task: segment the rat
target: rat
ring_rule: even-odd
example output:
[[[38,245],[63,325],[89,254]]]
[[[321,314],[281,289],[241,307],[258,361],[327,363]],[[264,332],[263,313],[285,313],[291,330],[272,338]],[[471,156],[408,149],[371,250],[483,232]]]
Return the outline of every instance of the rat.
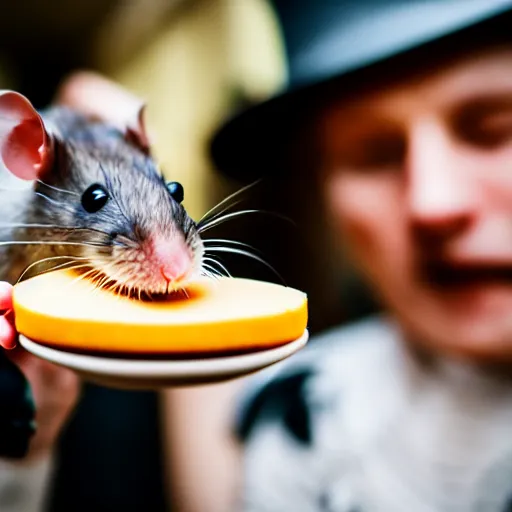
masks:
[[[0,190],[0,279],[15,284],[28,270],[38,273],[45,269],[65,268],[74,269],[106,288],[136,294],[166,294],[184,287],[189,280],[203,273],[204,246],[198,228],[183,206],[183,188],[178,182],[166,182],[150,152],[148,138],[144,127],[143,107],[114,122],[61,105],[51,105],[40,113],[20,92],[0,90],[0,159],[5,171],[27,182],[29,186],[15,190]]]
[[[197,276],[218,277],[228,270],[210,254],[216,251],[240,253],[265,262],[242,248],[243,243],[218,239],[202,240],[201,232],[228,219],[253,211],[248,210],[220,216],[227,210],[217,211],[234,196],[225,199],[204,215],[198,223],[194,222],[183,206],[183,188],[178,182],[166,182],[151,154],[149,140],[144,125],[144,107],[124,92],[103,81],[95,80],[95,88],[74,98],[75,109],[55,104],[38,113],[27,97],[14,91],[0,91],[0,172],[25,182],[27,186],[10,190],[0,188],[0,279],[14,284],[25,276],[61,268],[73,269],[82,278],[92,279],[98,286],[125,293],[136,298],[164,295],[185,288],[188,282]],[[29,383],[14,362],[0,348],[0,457],[22,458],[26,455],[36,428],[36,410]],[[126,109],[116,109],[119,98]]]

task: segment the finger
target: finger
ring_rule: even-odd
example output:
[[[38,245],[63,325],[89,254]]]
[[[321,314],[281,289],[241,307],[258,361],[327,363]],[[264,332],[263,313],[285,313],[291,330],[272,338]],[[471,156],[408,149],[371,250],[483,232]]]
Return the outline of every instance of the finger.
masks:
[[[70,418],[70,414],[78,401],[81,389],[80,381],[77,375],[71,370],[59,367],[25,352],[26,357],[16,358],[16,362],[30,383],[37,409],[36,420],[39,427],[36,436],[32,439],[30,449],[30,457],[38,457],[49,452],[54,445],[63,427]]]
[[[8,310],[12,308],[12,285],[6,282],[0,281],[0,311]]]
[[[17,334],[14,326],[10,317],[8,316],[0,316],[0,347],[2,347],[9,350],[14,348],[16,345],[16,340]]]

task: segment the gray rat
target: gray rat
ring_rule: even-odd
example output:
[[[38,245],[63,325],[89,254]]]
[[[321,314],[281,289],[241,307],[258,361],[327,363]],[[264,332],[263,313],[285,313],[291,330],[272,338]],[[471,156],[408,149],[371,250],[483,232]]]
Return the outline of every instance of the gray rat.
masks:
[[[12,91],[0,91],[0,156],[4,168],[18,178],[30,181],[30,187],[11,191],[0,190],[0,279],[15,283],[28,268],[37,273],[46,268],[75,268],[110,288],[138,293],[161,294],[179,288],[190,278],[203,272],[204,246],[195,223],[182,206],[183,188],[176,182],[166,183],[150,153],[140,111],[138,122],[114,125],[62,106],[51,106],[39,114],[26,97]]]
[[[196,224],[182,207],[183,189],[177,182],[166,183],[151,155],[142,117],[143,108],[121,110],[121,117],[113,106],[123,93],[103,83],[97,99],[83,94],[76,110],[54,105],[39,114],[27,98],[13,91],[0,91],[0,173],[26,181],[27,186],[10,190],[0,188],[0,279],[14,284],[23,276],[57,268],[71,268],[94,280],[98,285],[140,296],[167,293],[182,287],[199,273],[215,277],[227,269],[210,255],[215,252],[232,252],[261,259],[242,248],[244,244],[227,240],[201,240],[200,232],[251,210],[221,215],[227,210],[218,211],[232,196],[219,203]],[[14,363],[0,350],[0,457],[22,457],[28,452],[30,438],[35,432],[35,407],[28,382]],[[133,105],[131,98],[124,97],[123,105]]]

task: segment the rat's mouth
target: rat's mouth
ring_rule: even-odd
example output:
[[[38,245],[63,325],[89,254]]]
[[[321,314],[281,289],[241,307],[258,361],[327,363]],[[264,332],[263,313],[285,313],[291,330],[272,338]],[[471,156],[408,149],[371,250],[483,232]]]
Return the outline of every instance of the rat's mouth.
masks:
[[[87,268],[80,269],[85,278],[93,282],[97,287],[118,294],[128,295],[139,298],[174,294],[187,288],[193,280],[202,274],[202,252],[201,247],[190,247],[186,244],[169,242],[165,240],[162,242],[139,246],[116,248],[109,254],[105,256],[96,251],[88,257]]]
[[[493,285],[512,285],[512,265],[498,264],[490,264],[470,263],[459,264],[443,262],[429,262],[422,266],[421,272],[423,279],[431,285],[437,288],[453,289],[478,286]]]
[[[192,280],[192,275],[184,275],[176,280],[170,280],[165,278],[159,273],[152,274],[140,273],[126,273],[107,272],[106,269],[91,266],[73,270],[77,275],[79,279],[85,279],[92,283],[96,288],[121,296],[142,300],[156,300],[159,298],[187,293],[187,288]]]

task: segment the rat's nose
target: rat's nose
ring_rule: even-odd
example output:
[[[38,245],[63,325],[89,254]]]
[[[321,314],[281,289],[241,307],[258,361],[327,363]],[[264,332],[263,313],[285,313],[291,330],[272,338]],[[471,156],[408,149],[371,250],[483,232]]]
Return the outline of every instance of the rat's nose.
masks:
[[[192,265],[192,257],[189,249],[182,238],[177,236],[170,239],[159,237],[153,239],[152,244],[151,256],[155,266],[167,282],[177,282],[188,274]]]
[[[160,271],[162,275],[167,281],[172,282],[178,281],[185,277],[188,273],[190,269],[191,265],[191,259],[188,255],[183,252],[178,252],[171,255],[169,259],[165,263],[160,265]]]

